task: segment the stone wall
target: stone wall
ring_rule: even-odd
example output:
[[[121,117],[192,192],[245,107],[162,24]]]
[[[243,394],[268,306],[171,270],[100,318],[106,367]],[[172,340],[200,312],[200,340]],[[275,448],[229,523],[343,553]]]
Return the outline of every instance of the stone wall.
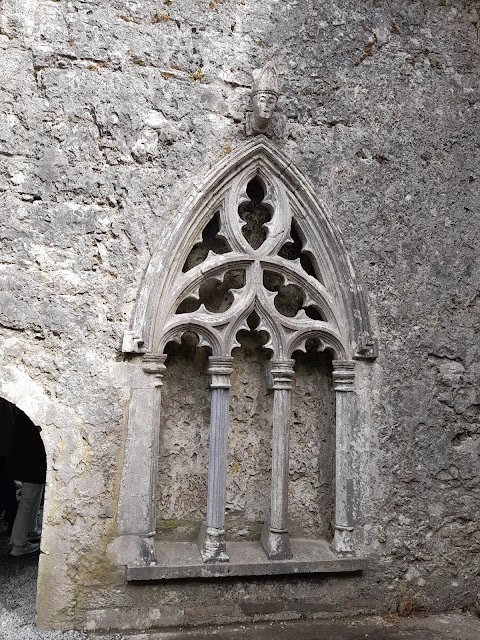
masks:
[[[385,611],[440,610],[473,606],[478,589],[480,530],[479,406],[479,295],[478,252],[479,4],[465,0],[384,1],[173,0],[164,2],[4,0],[0,4],[0,181],[1,203],[0,395],[15,403],[43,428],[49,466],[38,606],[39,621],[44,627],[133,627]],[[244,121],[252,70],[272,58],[280,71],[282,95],[277,106],[284,132],[276,143],[304,172],[338,224],[366,294],[381,353],[375,363],[359,365],[360,426],[355,438],[355,464],[359,474],[357,520],[362,526],[361,547],[371,567],[360,576],[196,582],[181,585],[125,586],[122,572],[105,550],[116,535],[116,515],[129,394],[129,359],[120,354],[122,333],[129,328],[144,273],[159,240],[167,234],[181,204],[195,189],[196,179],[244,140]],[[199,431],[182,402],[183,438]],[[232,475],[229,492],[242,506],[246,489],[235,488]],[[250,411],[247,400],[235,399],[235,415]],[[179,429],[172,406],[169,430]]]

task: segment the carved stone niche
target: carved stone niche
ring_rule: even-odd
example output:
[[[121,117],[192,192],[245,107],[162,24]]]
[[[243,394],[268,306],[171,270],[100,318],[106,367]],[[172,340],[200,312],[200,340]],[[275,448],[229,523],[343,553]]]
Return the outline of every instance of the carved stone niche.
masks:
[[[261,134],[238,148],[207,175],[178,216],[177,227],[151,262],[140,298],[132,330],[125,335],[125,352],[145,352],[131,400],[119,512],[119,535],[125,539],[123,560],[128,580],[279,574],[362,570],[364,563],[355,547],[354,488],[356,480],[352,463],[352,432],[357,426],[355,382],[355,360],[375,358],[376,353],[362,292],[338,231],[327,211],[317,201],[307,179]],[[160,542],[154,538],[158,440],[161,426],[160,389],[167,344],[193,333],[199,347],[209,348],[210,424],[207,498],[198,543]],[[273,393],[271,484],[268,499],[270,507],[259,542],[229,542],[225,540],[225,516],[230,378],[240,331],[247,330],[253,313],[259,329],[269,337],[264,347],[271,352],[267,376]],[[335,517],[333,542],[290,538],[288,525],[289,447],[292,389],[295,377],[294,354],[306,350],[313,339],[318,350],[333,353],[333,379],[335,391]],[[282,301],[282,287],[295,293]]]

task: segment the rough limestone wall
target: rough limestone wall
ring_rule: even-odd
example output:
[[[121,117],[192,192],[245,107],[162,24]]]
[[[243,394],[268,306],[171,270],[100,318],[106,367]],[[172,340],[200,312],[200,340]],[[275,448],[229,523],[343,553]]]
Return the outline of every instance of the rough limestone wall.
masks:
[[[1,207],[0,394],[23,408],[43,429],[50,463],[39,599],[40,623],[49,626],[169,625],[261,617],[288,617],[419,608],[434,610],[472,606],[478,588],[480,531],[479,512],[479,369],[478,186],[478,6],[466,0],[378,1],[362,0],[237,1],[97,2],[38,0],[3,0],[0,4],[0,179]],[[280,146],[309,178],[332,211],[366,291],[380,346],[378,362],[359,366],[362,428],[355,438],[359,522],[365,524],[364,548],[372,567],[360,577],[296,579],[127,587],[104,551],[116,532],[115,518],[128,397],[128,365],[119,354],[121,333],[128,328],[141,280],[159,236],[175,218],[175,211],[203,172],[241,141],[251,70],[271,57],[283,75],[278,110],[288,127]]]
[[[198,535],[198,524],[203,520],[207,494],[208,451],[210,402],[207,371],[208,363],[205,350],[183,347],[173,350],[166,362],[167,367],[162,390],[162,427],[160,435],[157,489],[157,530],[161,538],[169,539],[188,540]]]
[[[335,400],[331,373],[332,366],[328,354],[307,353],[296,352],[295,384],[292,402],[292,420],[290,436],[289,514],[291,519],[290,528],[293,536],[300,537],[322,538],[330,541],[333,537],[334,510]]]

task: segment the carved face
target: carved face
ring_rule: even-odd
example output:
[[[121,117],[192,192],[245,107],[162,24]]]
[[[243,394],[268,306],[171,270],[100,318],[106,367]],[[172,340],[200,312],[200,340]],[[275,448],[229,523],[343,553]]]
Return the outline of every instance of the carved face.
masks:
[[[267,92],[257,92],[253,97],[253,111],[256,118],[262,120],[269,120],[272,118],[276,105],[277,101],[277,97],[275,94]]]

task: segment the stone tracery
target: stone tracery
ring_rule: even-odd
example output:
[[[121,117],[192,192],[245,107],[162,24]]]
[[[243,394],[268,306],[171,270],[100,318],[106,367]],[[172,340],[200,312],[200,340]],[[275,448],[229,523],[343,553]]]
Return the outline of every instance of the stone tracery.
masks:
[[[258,177],[248,179],[244,177],[231,187],[238,195],[227,193],[221,212],[221,233],[231,251],[220,254],[210,250],[205,258],[186,271],[182,269],[173,283],[173,294],[166,317],[160,349],[166,344],[165,340],[180,339],[187,321],[191,331],[197,329],[202,337],[201,345],[208,344],[217,356],[228,356],[237,344],[236,335],[241,329],[248,329],[247,318],[255,310],[261,320],[260,329],[268,332],[271,337],[267,347],[272,349],[274,357],[291,357],[293,343],[298,350],[298,336],[318,331],[331,338],[333,344],[340,345],[342,341],[331,297],[318,279],[304,270],[300,258],[290,259],[278,254],[287,243],[294,245],[289,232],[291,224],[291,212],[280,182],[272,184],[258,203],[249,199],[248,192],[263,190]],[[240,218],[241,207],[245,201],[254,203],[247,220]],[[269,202],[271,209],[271,219],[266,221],[258,205]],[[293,312],[285,303],[287,298],[300,299],[300,307]],[[306,313],[310,307],[318,312],[313,318]],[[241,206],[231,206],[236,200]],[[266,231],[262,240],[262,228]],[[191,301],[190,308],[185,302]],[[215,336],[216,340],[206,337]]]

